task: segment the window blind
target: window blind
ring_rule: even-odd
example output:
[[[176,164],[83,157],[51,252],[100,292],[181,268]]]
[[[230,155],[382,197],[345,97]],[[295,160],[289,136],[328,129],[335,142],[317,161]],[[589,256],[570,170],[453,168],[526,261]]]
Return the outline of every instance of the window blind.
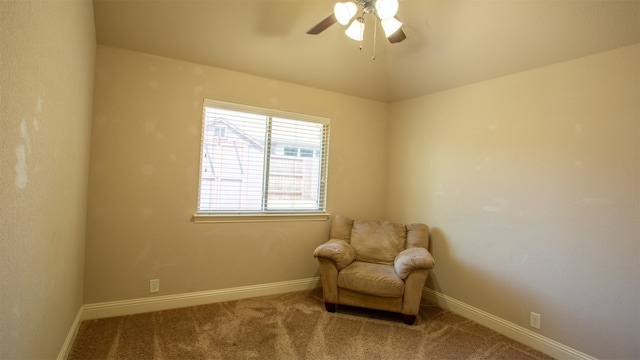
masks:
[[[205,100],[203,114],[200,178],[198,209],[199,214],[218,213],[305,212],[324,212],[326,207],[326,187],[329,135],[329,123],[328,119],[273,110]]]

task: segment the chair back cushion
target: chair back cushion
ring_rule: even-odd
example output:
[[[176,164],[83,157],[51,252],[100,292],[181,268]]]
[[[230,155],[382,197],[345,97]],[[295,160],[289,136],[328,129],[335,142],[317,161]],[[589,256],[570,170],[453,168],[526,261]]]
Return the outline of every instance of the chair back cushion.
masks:
[[[329,239],[337,239],[346,241],[348,244],[350,241],[351,233],[354,220],[344,216],[336,215],[333,220],[330,231],[330,235]]]
[[[400,251],[404,250],[407,236],[407,229],[405,225],[385,221],[369,220],[354,220],[353,223],[350,242],[356,253],[356,260],[381,264],[392,265],[396,256]]]
[[[427,249],[429,245],[430,231],[429,227],[425,224],[419,223],[414,223],[416,224],[407,225],[407,239],[406,248],[421,247]]]

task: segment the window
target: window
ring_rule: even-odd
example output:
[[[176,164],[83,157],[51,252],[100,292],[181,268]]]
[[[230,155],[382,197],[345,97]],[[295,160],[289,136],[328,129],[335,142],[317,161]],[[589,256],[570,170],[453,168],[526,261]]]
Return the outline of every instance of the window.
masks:
[[[224,138],[226,137],[226,130],[227,130],[226,126],[215,126],[214,129],[214,135],[215,137]]]
[[[203,117],[198,215],[260,214],[271,213],[321,213],[325,211],[329,129],[329,119],[219,102],[205,99]]]
[[[312,149],[300,149],[300,157],[313,157],[314,155],[314,150]]]
[[[284,155],[287,156],[298,156],[298,148],[294,147],[285,147],[284,150]]]

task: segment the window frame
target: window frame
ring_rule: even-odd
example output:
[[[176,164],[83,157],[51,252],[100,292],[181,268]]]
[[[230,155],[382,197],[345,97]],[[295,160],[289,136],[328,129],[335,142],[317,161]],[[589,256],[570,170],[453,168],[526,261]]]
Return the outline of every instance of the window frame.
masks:
[[[328,170],[330,126],[330,119],[322,117],[279,110],[225,102],[205,98],[202,106],[201,131],[200,135],[198,179],[198,193],[195,213],[192,219],[194,223],[243,222],[303,221],[327,221],[330,215],[326,210],[327,206]],[[199,207],[201,196],[203,157],[204,128],[206,124],[206,107],[249,113],[262,116],[279,118],[316,123],[326,126],[324,134],[325,139],[323,142],[326,147],[323,151],[324,157],[320,154],[320,191],[324,192],[322,208],[317,210],[286,210],[282,211],[274,210],[248,211],[210,211],[200,212]]]

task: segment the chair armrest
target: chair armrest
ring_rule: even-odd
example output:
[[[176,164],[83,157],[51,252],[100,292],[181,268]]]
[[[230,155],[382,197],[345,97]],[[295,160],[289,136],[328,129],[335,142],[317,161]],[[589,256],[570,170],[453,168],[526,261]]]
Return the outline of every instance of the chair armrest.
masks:
[[[406,279],[413,270],[419,269],[423,269],[427,270],[431,269],[435,266],[435,262],[432,256],[425,248],[419,247],[402,250],[396,257],[394,261],[394,268],[397,275],[402,279]]]
[[[312,255],[317,258],[325,258],[333,261],[339,271],[343,269],[354,261],[355,257],[355,250],[346,241],[337,239],[332,239],[317,247]]]

